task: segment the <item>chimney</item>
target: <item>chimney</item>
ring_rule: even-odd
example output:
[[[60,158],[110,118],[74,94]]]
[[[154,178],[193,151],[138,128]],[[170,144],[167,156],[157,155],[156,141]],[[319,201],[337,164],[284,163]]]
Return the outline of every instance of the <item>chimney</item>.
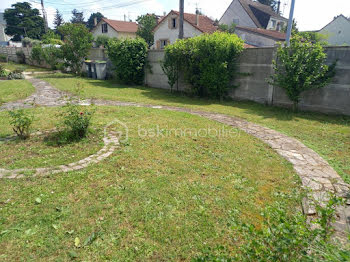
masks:
[[[277,14],[280,14],[280,9],[281,1],[279,0],[277,3]]]
[[[166,16],[167,13],[164,11],[163,14],[163,16]]]
[[[126,21],[127,17],[126,19],[126,14],[124,14],[124,21]]]
[[[200,13],[197,7],[196,12],[196,24],[198,27],[199,23],[199,14],[200,16],[199,12]]]
[[[94,17],[94,26],[98,25],[97,24],[97,17]]]

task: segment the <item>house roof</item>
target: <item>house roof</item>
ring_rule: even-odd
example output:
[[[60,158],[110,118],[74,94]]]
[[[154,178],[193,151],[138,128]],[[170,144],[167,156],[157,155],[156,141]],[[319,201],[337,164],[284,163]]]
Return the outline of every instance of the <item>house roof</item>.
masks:
[[[327,27],[331,24],[336,20],[340,18],[343,18],[350,23],[350,18],[345,17],[342,13],[341,15],[339,15],[335,17],[334,18],[333,20],[326,25],[321,29],[316,31],[316,32],[320,32],[321,31]]]
[[[184,13],[184,20],[200,31],[204,33],[212,33],[216,31],[217,29],[218,28],[214,25],[214,21],[208,17],[204,15],[199,15],[199,22],[197,26],[196,21],[196,14]],[[177,11],[172,10],[169,14],[163,17],[162,18],[159,22],[158,25],[152,30],[156,30],[161,23],[169,17],[169,15],[174,14],[178,15],[179,17],[179,12]]]
[[[237,29],[262,35],[266,37],[271,38],[275,40],[281,41],[285,41],[286,39],[286,34],[284,33],[272,30],[268,30],[260,28],[253,28],[240,26],[236,26],[236,30]]]
[[[100,19],[105,22],[115,30],[119,32],[123,32],[136,33],[138,29],[138,26],[136,22],[128,22],[124,21],[114,20],[104,18]]]
[[[0,13],[0,24],[6,24],[6,22],[4,18],[4,13]]]
[[[242,6],[254,23],[258,28],[266,28],[271,17],[281,20],[287,21],[287,19],[281,16],[274,11],[271,6],[265,5],[260,3],[256,1],[248,0],[237,0]]]

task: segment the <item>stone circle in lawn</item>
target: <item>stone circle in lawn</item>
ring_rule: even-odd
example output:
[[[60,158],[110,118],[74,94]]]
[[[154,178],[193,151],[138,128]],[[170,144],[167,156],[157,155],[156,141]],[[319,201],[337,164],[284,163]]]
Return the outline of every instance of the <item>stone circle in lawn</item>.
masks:
[[[117,136],[118,132],[111,129],[105,132],[103,140],[104,144],[103,148],[96,153],[78,161],[65,165],[54,166],[41,168],[30,168],[12,169],[14,170],[0,168],[0,178],[9,178],[7,179],[21,178],[25,177],[28,173],[31,176],[29,177],[44,176],[57,173],[73,171],[82,169],[93,163],[98,163],[111,155],[114,151],[119,145],[119,140]],[[37,132],[31,135],[40,135],[49,133],[54,130],[39,132]],[[16,138],[12,136],[10,137],[0,139],[0,141],[10,141]]]

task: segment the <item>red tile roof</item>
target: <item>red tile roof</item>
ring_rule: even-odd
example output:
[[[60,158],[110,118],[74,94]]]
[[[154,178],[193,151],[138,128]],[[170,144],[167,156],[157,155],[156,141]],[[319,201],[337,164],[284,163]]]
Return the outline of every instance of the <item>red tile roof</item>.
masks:
[[[138,26],[136,22],[128,22],[124,21],[112,20],[104,18],[101,19],[108,24],[115,30],[119,32],[123,32],[136,33],[138,29]]]
[[[208,17],[203,15],[199,15],[199,22],[197,26],[196,21],[196,14],[184,13],[184,20],[200,31],[204,33],[212,33],[216,31],[217,29],[216,25],[215,27],[214,25],[214,21]],[[158,25],[162,23],[170,14],[175,14],[179,16],[179,12],[177,11],[172,10],[169,14],[163,17],[162,18],[159,22]],[[157,26],[153,29],[155,30],[157,27]]]
[[[252,28],[240,26],[236,26],[236,29],[246,31],[255,33],[271,38],[276,39],[274,40],[285,41],[286,39],[286,34],[278,31],[262,29],[260,28]]]

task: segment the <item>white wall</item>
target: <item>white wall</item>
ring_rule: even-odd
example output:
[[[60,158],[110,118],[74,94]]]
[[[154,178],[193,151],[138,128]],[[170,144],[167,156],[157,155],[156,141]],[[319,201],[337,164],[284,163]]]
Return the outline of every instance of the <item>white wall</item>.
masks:
[[[115,37],[118,38],[128,38],[126,37],[132,38],[136,38],[136,33],[124,32],[118,32],[111,27],[111,26],[107,24],[108,30],[108,32],[106,33],[102,33],[102,24],[106,22],[100,21],[96,27],[92,30],[93,37],[95,38],[99,35],[102,35],[107,36],[111,38]]]
[[[318,32],[320,33],[328,36],[327,42],[331,45],[350,45],[350,21],[345,18],[346,17],[340,16],[337,18],[323,29]]]
[[[169,29],[168,24],[168,19],[165,19],[158,27],[154,33],[154,41],[155,45],[151,48],[154,49],[156,48],[156,44],[158,40],[169,40],[171,44],[176,43],[175,42],[178,38],[179,32],[179,28],[173,29]],[[189,38],[197,36],[201,34],[203,33],[197,29],[190,24],[188,22],[184,21],[184,38]]]
[[[238,0],[233,0],[229,7],[224,14],[220,20],[219,23],[229,25],[229,26],[234,22],[233,19],[239,19],[239,23],[237,25],[255,28],[257,28],[257,27],[253,21],[239,2]]]
[[[280,25],[279,30],[280,31],[287,25],[288,21],[284,20],[286,21],[281,20],[271,17],[266,29],[269,30],[277,30],[277,26],[280,22],[281,27]],[[272,20],[276,21],[276,23],[274,27],[273,24]]]
[[[240,38],[244,40],[246,44],[255,45],[253,46],[262,47],[273,47],[276,43],[276,41],[275,40],[256,33],[250,32],[245,31],[238,28],[236,28],[235,32]]]
[[[5,31],[6,25],[2,24],[0,24],[0,42],[5,42],[9,41],[9,37],[5,34]]]

